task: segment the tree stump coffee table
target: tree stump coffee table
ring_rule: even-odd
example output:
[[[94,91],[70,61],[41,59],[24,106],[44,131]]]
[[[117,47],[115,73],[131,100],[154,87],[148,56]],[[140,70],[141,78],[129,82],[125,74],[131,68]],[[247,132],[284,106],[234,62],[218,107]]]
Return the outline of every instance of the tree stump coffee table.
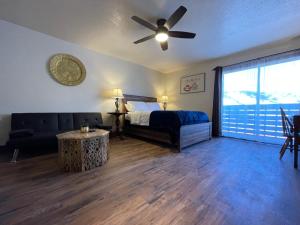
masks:
[[[89,170],[102,165],[108,160],[109,156],[108,152],[109,144],[109,132],[101,129],[97,129],[92,132],[86,133],[82,133],[79,131],[72,131],[64,133],[57,135],[58,141],[59,164],[62,169],[67,172],[77,172]]]

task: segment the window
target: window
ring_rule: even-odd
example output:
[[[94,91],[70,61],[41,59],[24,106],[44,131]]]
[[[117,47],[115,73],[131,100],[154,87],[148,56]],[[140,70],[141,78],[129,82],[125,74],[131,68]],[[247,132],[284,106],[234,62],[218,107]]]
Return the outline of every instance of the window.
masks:
[[[224,68],[223,75],[222,119],[222,135],[225,136],[245,139],[273,143],[283,143],[281,117],[279,108],[283,107],[289,116],[300,114],[300,50],[279,55],[264,58]]]

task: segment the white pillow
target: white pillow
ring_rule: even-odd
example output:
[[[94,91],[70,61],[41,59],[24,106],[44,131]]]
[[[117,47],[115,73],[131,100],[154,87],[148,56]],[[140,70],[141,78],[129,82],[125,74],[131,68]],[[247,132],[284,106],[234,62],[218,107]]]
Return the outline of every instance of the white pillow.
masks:
[[[124,105],[126,106],[125,107],[128,112],[133,112],[134,110],[134,106],[132,104],[128,103]]]
[[[140,111],[144,112],[145,111],[149,111],[149,109],[146,104],[145,102],[129,101],[126,103],[129,105],[129,109],[131,109],[131,112]]]
[[[154,111],[161,110],[160,104],[156,102],[147,102],[146,104],[148,108],[150,111]]]

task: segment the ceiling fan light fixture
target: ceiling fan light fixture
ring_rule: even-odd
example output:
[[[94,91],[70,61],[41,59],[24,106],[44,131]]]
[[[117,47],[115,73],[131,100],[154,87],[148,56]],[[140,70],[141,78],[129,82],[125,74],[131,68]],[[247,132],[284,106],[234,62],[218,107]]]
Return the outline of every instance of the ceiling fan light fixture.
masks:
[[[157,33],[155,37],[155,39],[159,42],[163,42],[167,41],[169,36],[168,35],[168,34],[164,32],[159,32],[161,33]]]
[[[149,40],[155,38],[160,44],[162,50],[165,51],[168,49],[168,41],[167,41],[169,37],[176,38],[191,39],[195,38],[196,34],[195,33],[180,31],[173,31],[169,29],[171,29],[178,23],[187,11],[186,7],[182,6],[181,6],[167,19],[161,18],[156,21],[156,26],[141,18],[137,16],[133,16],[131,17],[134,21],[143,26],[155,32],[155,33],[152,34],[138,40],[134,42],[134,44],[138,44]]]

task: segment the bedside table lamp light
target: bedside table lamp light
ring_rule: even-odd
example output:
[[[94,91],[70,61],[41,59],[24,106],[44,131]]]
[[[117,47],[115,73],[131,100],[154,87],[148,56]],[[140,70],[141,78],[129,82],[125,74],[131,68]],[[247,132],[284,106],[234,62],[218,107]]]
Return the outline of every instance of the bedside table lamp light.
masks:
[[[167,109],[168,97],[169,96],[162,96],[162,101],[164,110],[166,110]]]
[[[116,112],[119,112],[119,99],[123,98],[122,89],[118,88],[114,88],[116,89],[113,89],[113,97],[115,100]]]

